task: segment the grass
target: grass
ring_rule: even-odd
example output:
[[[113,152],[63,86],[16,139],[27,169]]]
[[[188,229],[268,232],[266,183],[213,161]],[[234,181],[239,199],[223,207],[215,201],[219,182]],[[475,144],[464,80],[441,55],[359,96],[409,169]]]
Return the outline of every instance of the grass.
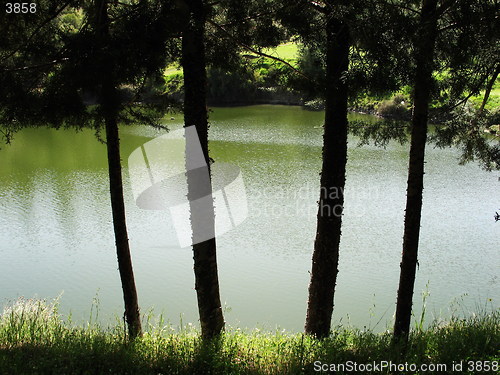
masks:
[[[491,92],[488,100],[486,104],[485,109],[489,110],[490,111],[500,108],[500,78],[496,80],[496,81]],[[477,96],[472,97],[471,99],[475,106],[478,107],[481,105],[484,95],[484,91]]]
[[[290,374],[317,373],[318,367],[343,364],[352,366],[387,365],[392,361],[392,365],[408,363],[415,366],[445,364],[449,367],[447,371],[424,373],[476,373],[467,369],[473,366],[494,366],[493,361],[498,364],[500,343],[500,313],[496,312],[462,319],[455,318],[446,324],[435,324],[427,329],[416,329],[411,335],[407,355],[403,358],[391,345],[391,336],[389,332],[381,334],[336,326],[333,335],[324,340],[317,340],[301,334],[272,333],[259,331],[243,332],[238,329],[229,329],[220,339],[207,343],[202,342],[198,332],[189,326],[177,331],[163,324],[161,318],[154,323],[150,316],[144,324],[146,331],[143,338],[130,343],[125,342],[123,326],[119,325],[104,329],[95,323],[82,327],[76,327],[61,318],[57,311],[57,305],[37,300],[20,300],[4,310],[0,318],[0,374],[247,374]],[[463,363],[463,371],[452,371],[452,364]],[[391,373],[389,367],[381,370],[364,373]],[[480,372],[485,374],[498,372],[491,370]],[[402,373],[421,373],[416,370]]]
[[[281,44],[274,48],[265,49],[262,51],[268,54],[290,62],[292,65],[296,65],[299,54],[299,43],[291,42]],[[357,98],[355,103],[352,103],[357,109],[365,111],[375,111],[382,101],[390,101],[391,97],[399,93],[388,93],[383,98],[379,98],[368,96]],[[487,111],[492,111],[500,107],[500,78],[496,80],[490,95],[489,99],[485,107]],[[178,64],[172,64],[165,68],[164,73],[164,77],[174,77],[183,71]],[[470,100],[476,107],[480,106],[484,95],[484,91],[479,94],[480,95],[473,96]],[[399,94],[403,94],[409,97],[411,88],[405,87]],[[435,75],[438,80],[443,78],[444,74],[440,73]],[[258,67],[254,68],[258,70]]]
[[[263,49],[263,52],[282,59],[289,60],[296,60],[298,57],[299,46],[296,43],[290,42],[281,44],[274,48]],[[163,73],[165,77],[171,76],[182,72],[182,70],[176,62],[166,67]]]
[[[277,47],[268,49],[264,49],[263,52],[282,59],[292,60],[296,60],[298,58],[299,48],[298,44],[293,42],[289,42],[287,43],[281,44]]]
[[[168,76],[180,73],[182,72],[182,70],[179,66],[178,64],[171,64],[166,67],[163,73],[164,76]]]

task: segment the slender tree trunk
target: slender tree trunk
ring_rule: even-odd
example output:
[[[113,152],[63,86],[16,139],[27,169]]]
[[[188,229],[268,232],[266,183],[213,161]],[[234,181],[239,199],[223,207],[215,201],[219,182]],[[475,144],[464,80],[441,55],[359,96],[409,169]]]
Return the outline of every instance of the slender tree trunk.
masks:
[[[123,293],[125,309],[124,315],[126,319],[130,340],[140,336],[142,332],[139,309],[127,232],[121,165],[118,127],[117,120],[119,104],[118,94],[114,83],[112,66],[109,55],[102,56],[103,65],[101,71],[102,93],[101,104],[105,119],[106,138],[109,176],[111,203],[118,263]],[[97,18],[96,22],[101,43],[102,41],[104,46],[109,36],[109,20],[107,12],[107,0],[96,0]]]
[[[349,55],[349,31],[347,26],[328,14],[327,29],[326,103],[323,148],[323,160],[321,176],[321,186],[317,220],[317,230],[312,261],[312,268],[305,330],[307,334],[314,335],[321,338],[329,335],[334,302],[334,294],[338,269],[339,249],[344,196],[345,177],[347,157],[347,110],[348,88],[345,80],[348,69]]]
[[[491,78],[488,82],[482,102],[476,116],[478,117],[481,116],[484,110],[486,104],[489,98],[490,94],[498,76],[500,73],[500,64],[497,64],[496,68]]]
[[[220,334],[224,327],[224,320],[220,300],[216,253],[214,210],[212,199],[205,200],[200,204],[192,203],[196,198],[210,196],[212,192],[210,173],[206,180],[200,181],[195,174],[190,173],[189,161],[190,147],[197,147],[186,138],[186,161],[188,181],[188,198],[190,202],[191,222],[194,242],[200,233],[212,232],[212,238],[199,243],[193,243],[195,283],[201,327],[203,337],[209,339]],[[184,88],[185,92],[184,109],[185,127],[195,125],[202,149],[204,157],[210,171],[208,143],[208,124],[206,102],[206,89],[207,83],[205,67],[204,27],[205,15],[203,0],[192,0],[187,2],[190,12],[190,21],[183,33],[182,42],[182,61],[184,76]]]
[[[125,309],[125,317],[128,327],[129,337],[132,339],[142,335],[139,307],[132,264],[127,232],[125,209],[124,205],[119,142],[118,126],[116,121],[116,117],[110,116],[105,119],[109,175],[112,212],[119,271],[121,280]]]
[[[398,341],[406,342],[409,334],[417,261],[422,203],[425,149],[427,134],[428,108],[432,84],[434,46],[437,33],[437,0],[423,0],[419,31],[419,39],[416,46],[416,71],[414,89],[414,108],[412,118],[412,127],[407,188],[407,198],[405,215],[402,258],[394,330],[394,338]]]

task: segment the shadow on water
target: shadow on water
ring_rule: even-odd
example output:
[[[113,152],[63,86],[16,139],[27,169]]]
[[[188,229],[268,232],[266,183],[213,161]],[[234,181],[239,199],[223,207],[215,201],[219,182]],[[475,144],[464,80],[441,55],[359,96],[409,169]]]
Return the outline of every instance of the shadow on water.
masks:
[[[492,135],[488,129],[497,119],[490,115],[476,117],[465,110],[453,112],[448,120],[436,125],[429,125],[427,145],[439,148],[458,148],[461,153],[458,161],[460,165],[476,161],[482,168],[489,171],[500,169],[500,136]],[[360,138],[358,146],[364,146],[372,143],[376,146],[385,148],[391,140],[403,145],[410,141],[411,122],[390,119],[360,118],[355,118],[349,121],[349,133]]]

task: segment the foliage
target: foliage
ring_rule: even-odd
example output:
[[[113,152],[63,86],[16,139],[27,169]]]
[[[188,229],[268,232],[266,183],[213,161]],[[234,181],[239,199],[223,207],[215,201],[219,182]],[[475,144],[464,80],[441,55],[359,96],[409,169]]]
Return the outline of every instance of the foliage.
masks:
[[[500,32],[497,14],[498,6],[497,1],[459,1],[448,10],[442,20],[436,51],[439,71],[447,73],[436,83],[437,88],[435,96],[440,96],[451,103],[462,100],[469,94],[478,95],[499,63],[498,57],[500,53]]]
[[[296,95],[295,91],[289,88],[289,82],[295,74],[289,66],[282,62],[265,57],[261,57],[251,54],[241,54],[230,70],[218,64],[208,67],[207,72],[208,85],[207,100],[211,105],[222,105],[249,104],[276,100],[277,98]],[[183,73],[170,68],[164,75],[164,93],[174,100],[181,100],[183,95]],[[286,58],[286,62],[293,63],[296,60]],[[297,48],[288,48],[292,51]]]
[[[174,99],[180,100],[183,96],[183,72],[175,72],[170,74],[162,76],[164,80],[163,89],[164,93],[170,97]]]
[[[291,77],[290,84],[295,90],[300,92],[306,101],[317,99],[323,99],[323,88],[320,82],[322,82],[325,74],[324,65],[325,65],[324,56],[319,51],[318,46],[312,45],[303,45],[299,51],[298,68],[304,73],[306,77],[296,75]]]
[[[401,144],[405,144],[408,140],[410,132],[409,123],[405,122],[388,119],[384,120],[367,123],[367,122],[358,121],[350,122],[349,127],[350,133],[360,138],[358,146],[368,145],[372,142],[379,147],[386,147],[391,140],[395,140]]]
[[[243,68],[239,71],[242,73],[224,71],[219,68],[211,68],[208,73],[208,91],[207,100],[211,103],[239,104],[255,100],[257,92],[256,80],[252,72]]]
[[[37,1],[37,13],[28,13],[21,16],[9,14],[4,11],[0,12],[0,32],[2,36],[0,43],[0,134],[5,142],[9,143],[15,131],[22,127],[44,125],[49,118],[53,120],[56,126],[61,126],[62,120],[55,113],[51,114],[47,109],[51,104],[47,97],[43,95],[42,87],[51,79],[53,72],[65,58],[60,52],[62,48],[64,36],[71,33],[80,23],[70,5],[71,1],[62,3],[52,0]],[[67,112],[82,113],[83,108],[75,105],[67,105],[72,96],[61,97],[59,113]],[[68,115],[68,121],[77,124],[77,116]]]
[[[8,142],[15,131],[22,127],[44,125],[81,127],[86,126],[98,128],[102,126],[102,114],[99,106],[101,99],[99,74],[104,56],[112,60],[114,81],[121,93],[120,104],[123,110],[118,120],[128,123],[133,117],[136,123],[156,124],[165,107],[165,100],[159,95],[158,84],[159,70],[165,63],[178,55],[178,44],[171,37],[182,25],[182,10],[178,9],[175,1],[162,2],[151,0],[142,2],[110,3],[110,36],[105,41],[95,37],[96,33],[92,26],[93,8],[90,2],[67,1],[62,4],[58,1],[44,0],[37,3],[37,13],[20,16],[2,14],[0,30],[4,36],[0,46],[0,131]],[[149,110],[137,112],[132,108],[138,100],[144,102]]]
[[[498,125],[497,121],[500,117],[498,111],[491,112],[487,111],[482,114],[478,115],[476,109],[470,104],[455,108],[451,114],[451,118],[442,126],[437,127],[435,133],[430,137],[430,141],[435,143],[439,147],[446,147],[455,146],[461,150],[460,164],[476,161],[486,170],[500,170],[500,138],[497,136],[486,136],[485,131],[492,125]]]

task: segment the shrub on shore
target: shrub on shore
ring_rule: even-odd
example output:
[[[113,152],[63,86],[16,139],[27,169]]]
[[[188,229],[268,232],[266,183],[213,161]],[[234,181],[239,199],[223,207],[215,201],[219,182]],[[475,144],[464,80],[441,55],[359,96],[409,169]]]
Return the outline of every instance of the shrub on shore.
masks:
[[[411,111],[408,105],[408,100],[404,96],[400,94],[396,94],[392,99],[382,101],[378,106],[376,112],[380,117],[402,120],[409,120],[411,117]]]

